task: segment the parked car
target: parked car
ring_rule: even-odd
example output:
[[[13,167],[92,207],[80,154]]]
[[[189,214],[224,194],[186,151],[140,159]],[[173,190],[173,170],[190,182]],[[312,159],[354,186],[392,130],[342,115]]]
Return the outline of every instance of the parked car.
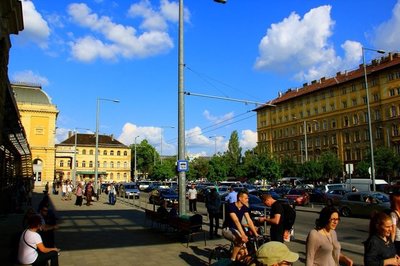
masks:
[[[296,189],[292,189],[288,191],[288,192],[285,196],[285,198],[289,199],[289,200],[294,202],[295,205],[301,205],[303,206],[309,204],[310,200],[310,197],[308,192],[306,191],[308,190]]]
[[[343,198],[344,195],[352,191],[342,188],[337,188],[339,189],[334,189],[329,191],[326,193],[325,194],[325,203],[328,205],[338,205],[339,201]]]
[[[171,206],[178,203],[178,195],[174,190],[168,189],[157,189],[150,192],[149,203],[153,204],[160,205],[165,201],[167,201],[167,205],[170,206]]]
[[[339,208],[341,215],[346,217],[351,216],[358,216],[369,217],[373,211],[385,211],[390,209],[390,200],[388,195],[384,193],[380,192],[349,192],[343,196],[343,197],[339,202]]]
[[[126,183],[122,185],[121,184],[119,191],[119,192],[120,197],[131,198],[135,197],[133,198],[137,199],[140,197],[140,193],[138,185],[135,183]]]

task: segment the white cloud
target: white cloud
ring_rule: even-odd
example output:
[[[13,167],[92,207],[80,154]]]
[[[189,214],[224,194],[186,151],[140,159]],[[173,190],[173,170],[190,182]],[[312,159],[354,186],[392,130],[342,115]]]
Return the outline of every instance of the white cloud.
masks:
[[[353,66],[358,63],[361,57],[358,53],[354,53],[354,47],[356,47],[357,42],[347,41],[341,46],[345,51],[345,57],[341,58],[337,56],[333,46],[330,44],[329,39],[333,33],[333,27],[335,23],[330,17],[331,6],[327,5],[312,9],[302,18],[294,12],[282,21],[271,25],[266,34],[262,39],[259,45],[259,55],[255,63],[254,67],[259,70],[280,72],[283,73],[294,73],[294,77],[299,80],[310,80],[317,79],[323,76],[328,76],[347,66]]]
[[[88,28],[95,33],[102,35],[103,41],[92,36],[87,36],[79,38],[75,41],[70,43],[73,57],[78,60],[87,61],[92,61],[98,58],[115,60],[119,57],[131,58],[135,57],[138,58],[151,56],[169,51],[173,47],[173,43],[167,32],[152,29],[139,34],[135,28],[114,23],[110,17],[104,16],[100,17],[95,13],[85,4],[71,4],[68,8],[68,13],[74,22],[83,27]],[[148,21],[147,28],[157,23]]]
[[[203,135],[202,129],[200,127],[196,126],[196,127],[189,129],[185,131],[186,141],[186,145],[189,147],[197,147],[212,146],[210,145],[214,142],[208,138],[210,137],[208,137]]]
[[[251,130],[242,130],[241,133],[240,146],[242,147],[242,151],[245,152],[246,150],[250,150],[257,146],[257,132],[255,132]]]
[[[161,138],[162,128],[158,127],[151,126],[141,127],[134,124],[128,122],[123,126],[121,135],[118,138],[118,140],[128,146],[135,143],[135,136],[139,136],[137,139],[137,143],[139,143],[145,139],[152,145],[160,152],[161,146]],[[162,136],[162,149],[163,155],[167,155],[176,154],[176,147],[173,143],[169,143],[169,140]],[[163,134],[164,136],[164,131]]]
[[[218,124],[222,122],[225,122],[230,120],[234,117],[234,113],[232,112],[227,113],[221,116],[215,116],[211,114],[208,110],[205,110],[203,113],[204,117],[208,120],[214,124]]]
[[[49,82],[47,78],[37,73],[35,73],[31,70],[26,70],[22,71],[16,72],[11,75],[11,80],[15,82],[30,83],[39,84],[43,86],[45,86],[49,85]]]
[[[63,128],[56,128],[56,130],[55,143],[57,144],[61,143],[61,142],[66,140],[68,137],[69,132],[73,131],[71,129]]]
[[[377,49],[382,49],[390,51],[398,51],[400,44],[400,0],[398,0],[392,11],[392,16],[389,20],[382,23],[374,30],[374,34],[372,38],[372,42]]]
[[[129,9],[128,14],[129,16],[134,17],[143,17],[144,20],[141,25],[141,28],[151,30],[165,30],[167,27],[167,23],[165,19],[162,15],[158,13],[152,8],[151,3],[147,0],[142,0],[142,1],[136,4],[132,4]]]
[[[16,39],[16,41],[24,44],[30,42],[37,44],[40,48],[45,49],[48,47],[48,39],[50,35],[50,29],[47,22],[43,18],[41,14],[37,11],[32,1],[24,0],[22,2],[23,15],[24,25],[24,30],[20,33]]]

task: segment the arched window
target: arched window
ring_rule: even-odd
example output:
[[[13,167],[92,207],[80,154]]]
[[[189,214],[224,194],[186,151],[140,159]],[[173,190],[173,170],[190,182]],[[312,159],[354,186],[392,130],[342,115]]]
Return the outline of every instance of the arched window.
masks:
[[[64,161],[62,160],[60,160],[60,167],[64,167]]]
[[[127,168],[127,162],[124,162],[124,168]]]
[[[117,173],[117,179],[120,179],[120,173]]]
[[[89,161],[89,167],[92,168],[93,166],[93,161]]]
[[[86,155],[86,149],[83,149],[82,152],[83,155]]]
[[[107,150],[104,150],[103,153],[103,155],[107,155]]]
[[[112,160],[110,163],[110,168],[114,168],[114,162]]]
[[[105,160],[103,163],[103,168],[107,168],[107,162]]]
[[[114,151],[112,149],[110,152],[111,157],[112,156],[114,155]]]
[[[124,151],[124,156],[127,156],[127,151]]]
[[[94,153],[92,149],[89,150],[89,155],[93,155],[93,153]]]
[[[83,168],[86,167],[86,161],[82,161],[82,166]]]
[[[113,173],[110,173],[110,179],[113,179]]]
[[[122,153],[118,150],[117,152],[117,156],[120,156],[121,154]]]
[[[77,168],[78,166],[78,160],[76,160],[75,165]]]
[[[127,177],[127,173],[124,173],[123,175],[125,180]]]
[[[117,168],[120,168],[120,162],[118,160],[117,164]]]

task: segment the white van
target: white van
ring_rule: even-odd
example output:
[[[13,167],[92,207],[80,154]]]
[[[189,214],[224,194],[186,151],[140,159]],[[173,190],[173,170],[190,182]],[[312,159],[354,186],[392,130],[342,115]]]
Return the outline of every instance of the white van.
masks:
[[[351,190],[353,186],[359,191],[372,191],[373,189],[372,184],[372,180],[370,179],[365,179],[353,178],[351,179],[347,179],[345,183],[346,183],[346,189],[347,189]],[[375,183],[376,191],[380,191],[383,192],[386,185],[388,185],[388,184],[385,180],[381,179],[375,179]]]
[[[325,187],[325,191],[323,192],[327,193],[329,191],[340,189],[346,189],[346,187],[347,187],[345,183],[335,183],[331,184],[326,184]]]

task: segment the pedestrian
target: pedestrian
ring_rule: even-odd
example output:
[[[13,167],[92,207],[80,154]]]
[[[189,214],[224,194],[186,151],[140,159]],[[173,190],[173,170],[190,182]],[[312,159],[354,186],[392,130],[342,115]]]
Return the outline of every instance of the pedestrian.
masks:
[[[246,243],[248,242],[248,238],[241,223],[244,216],[247,219],[250,230],[253,232],[255,237],[258,237],[258,234],[250,217],[248,205],[249,197],[247,191],[242,191],[238,193],[237,201],[233,203],[227,205],[227,215],[225,219],[222,234],[226,239],[232,242],[233,246],[231,257],[231,261],[239,260],[247,255]],[[241,250],[243,251],[243,254],[238,255]]]
[[[66,181],[63,181],[62,184],[62,192],[61,197],[62,195],[62,200],[66,200],[67,198],[66,199],[67,193],[67,185]]]
[[[392,212],[390,214],[392,219],[393,227],[392,241],[393,241],[395,246],[397,255],[400,255],[400,192],[399,188],[396,188],[391,191],[390,196],[391,208]]]
[[[116,204],[115,203],[115,199],[116,191],[114,184],[115,183],[111,183],[109,186],[108,191],[109,204],[112,205]]]
[[[237,197],[238,193],[236,192],[232,186],[231,186],[229,190],[230,191],[226,197],[225,196],[225,201],[229,203],[233,203],[237,201]]]
[[[368,239],[364,243],[364,265],[367,266],[394,265],[400,265],[400,257],[396,254],[396,250],[391,237],[393,223],[392,222],[392,218],[384,212],[376,212],[372,217],[370,221],[369,230],[369,235]]]
[[[306,266],[330,266],[343,265],[352,266],[353,262],[350,258],[341,253],[341,245],[337,239],[336,228],[340,220],[338,209],[328,206],[321,210],[319,217],[316,221],[316,227],[309,232],[306,242]]]
[[[76,190],[75,195],[76,193],[76,200],[75,205],[78,206],[82,206],[83,196],[83,188],[82,183],[79,182],[77,187]]]
[[[197,211],[197,191],[195,187],[195,184],[191,184],[191,188],[188,190],[187,195],[187,196],[189,200],[189,211],[192,212],[196,213]]]
[[[48,194],[49,188],[49,182],[47,182],[45,186],[45,188],[44,193],[47,194]]]
[[[212,240],[214,236],[218,237],[219,220],[221,203],[220,197],[216,190],[216,188],[212,188],[210,192],[210,193],[207,194],[206,199],[206,206],[209,217],[209,236]]]
[[[42,205],[39,211],[39,215],[41,219],[41,223],[42,223],[41,229],[39,232],[43,241],[43,244],[47,247],[55,247],[55,230],[58,229],[57,220],[55,213],[51,210],[50,210],[48,206],[44,205]]]
[[[285,230],[283,220],[284,222],[284,211],[283,207],[280,202],[274,199],[271,194],[266,194],[262,195],[262,200],[265,205],[271,208],[270,211],[270,217],[260,217],[259,220],[261,222],[266,222],[271,225],[270,230],[270,235],[271,241],[275,241],[284,242],[284,234]]]
[[[93,187],[91,181],[89,181],[85,188],[86,204],[88,206],[93,205],[91,204],[93,193]]]

